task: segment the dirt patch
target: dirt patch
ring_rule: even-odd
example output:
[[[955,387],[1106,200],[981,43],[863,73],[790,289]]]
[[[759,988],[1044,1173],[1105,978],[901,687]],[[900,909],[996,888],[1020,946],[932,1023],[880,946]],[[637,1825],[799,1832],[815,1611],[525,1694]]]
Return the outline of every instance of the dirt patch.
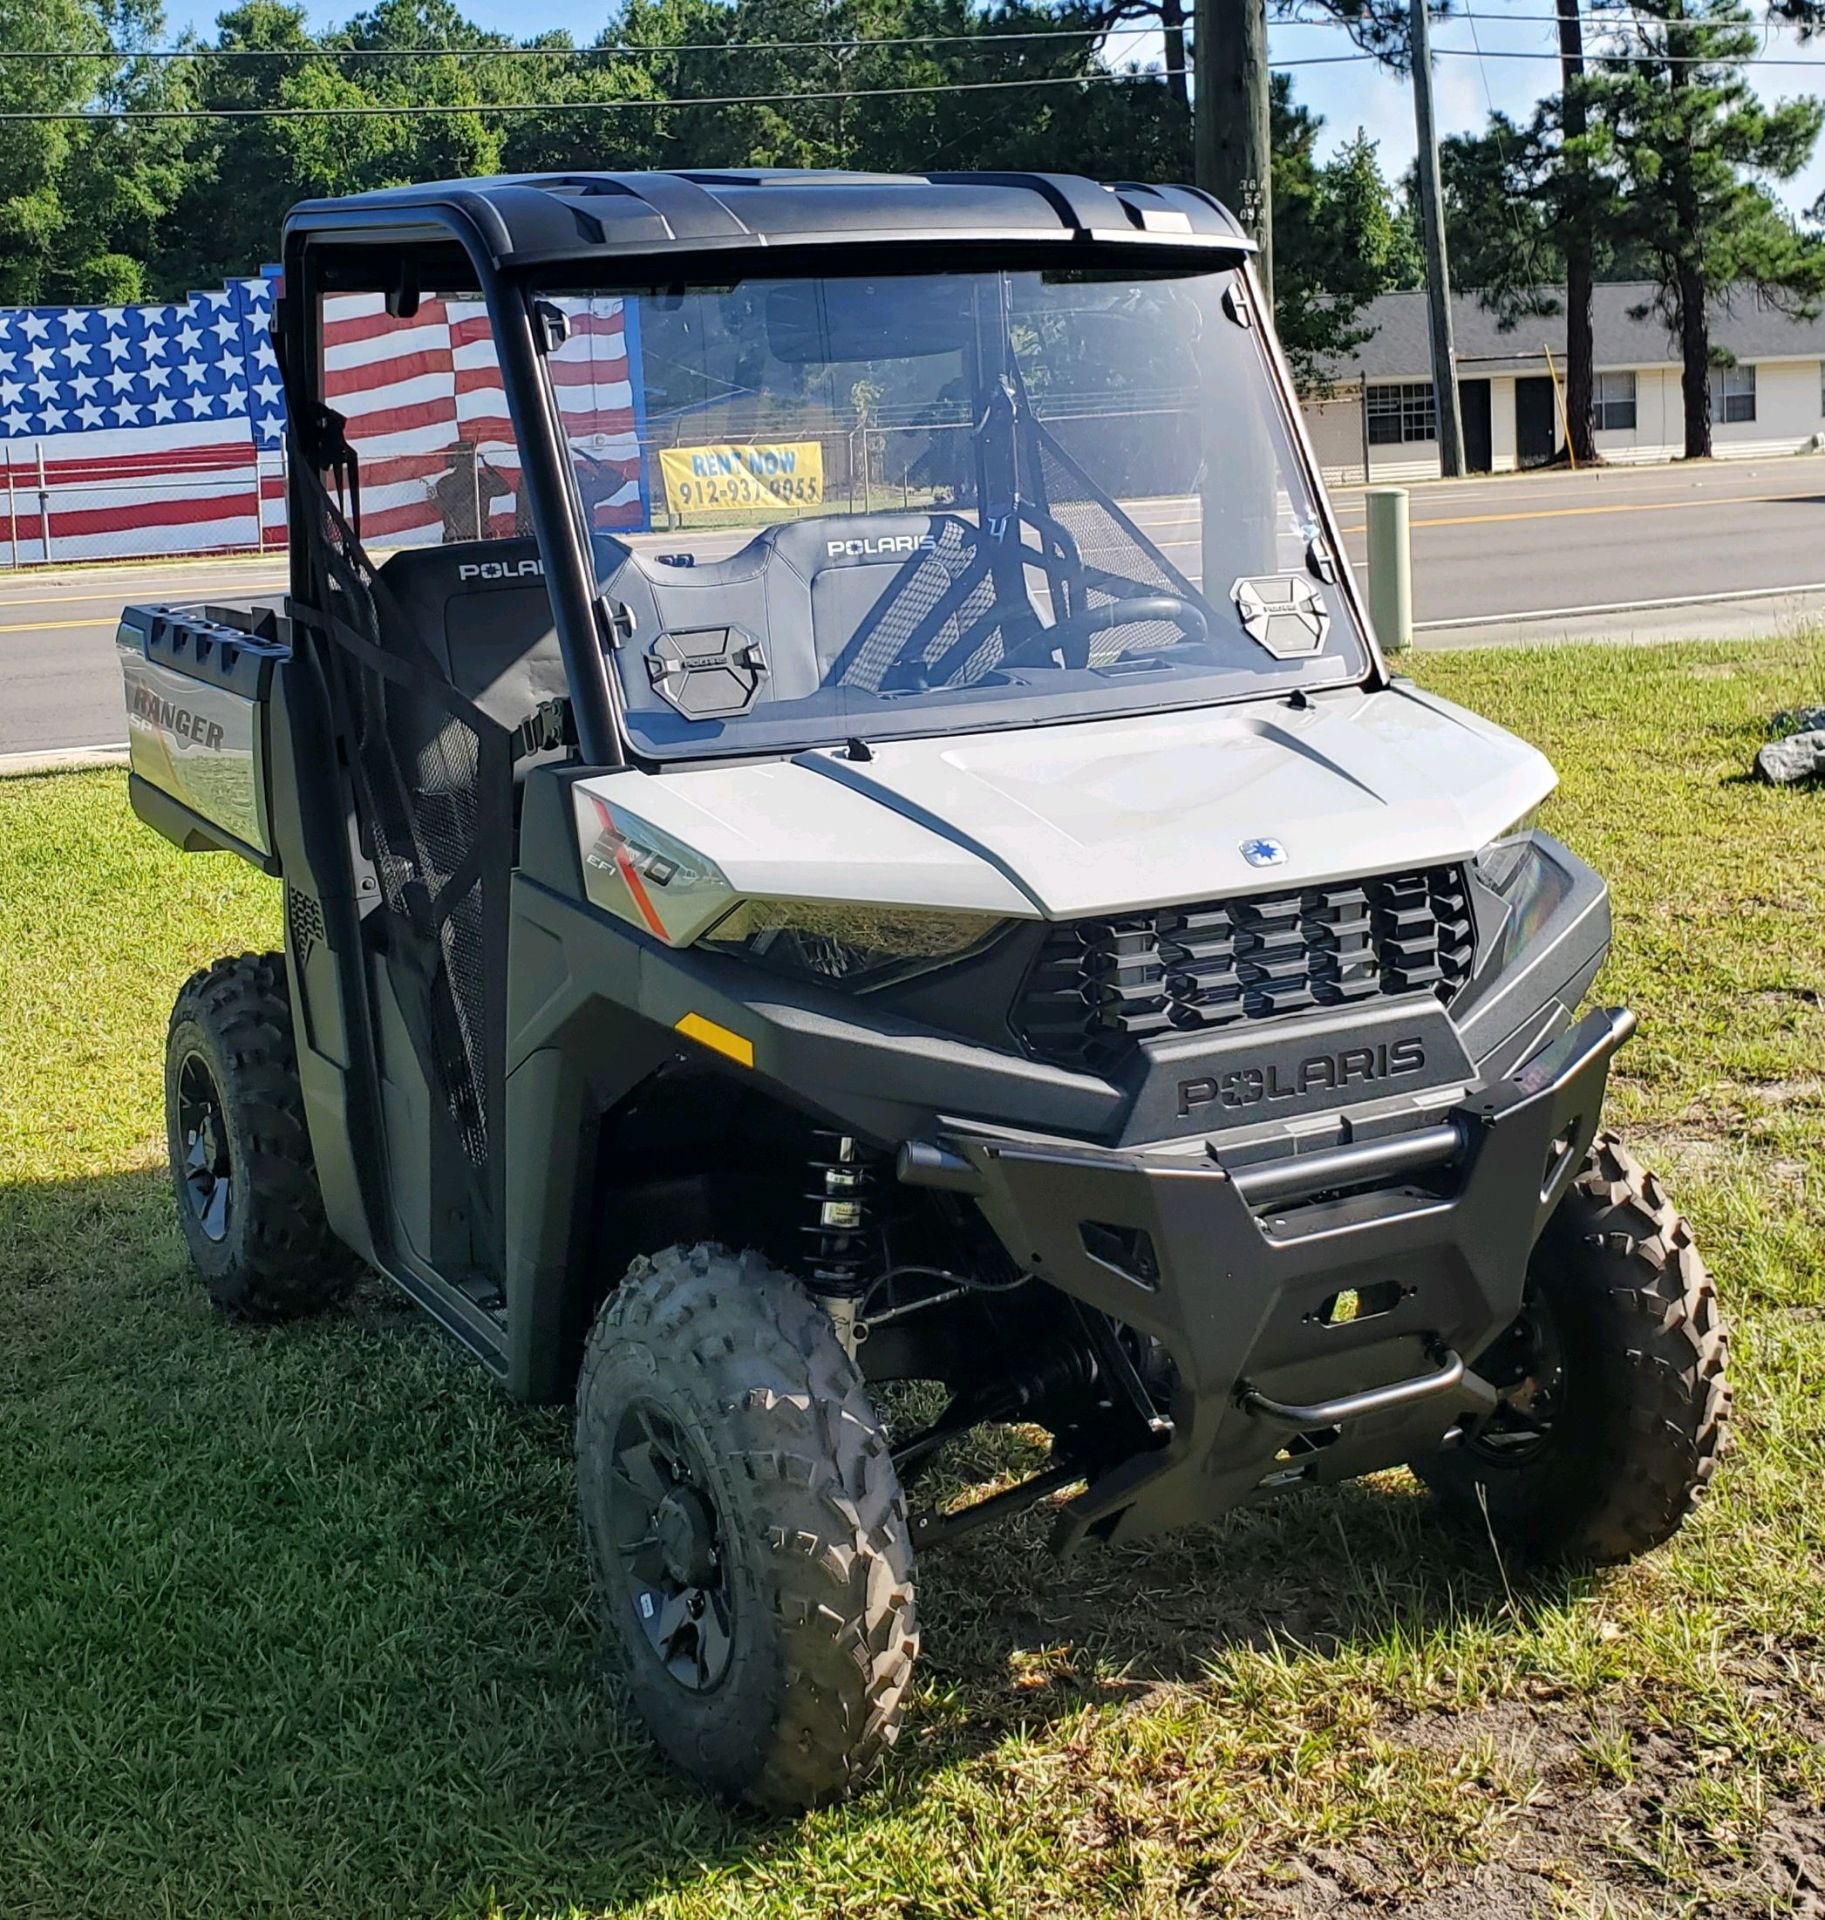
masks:
[[[1825,1103],[1825,1080],[1814,1075],[1797,1078],[1747,1083],[1755,1096],[1766,1104],[1778,1107],[1793,1105],[1813,1106]]]
[[[1759,1184],[1782,1189],[1794,1197],[1803,1193],[1811,1176],[1806,1163],[1745,1148],[1741,1133],[1719,1137],[1641,1130],[1630,1143],[1640,1159],[1669,1185],[1676,1197],[1691,1183],[1718,1181],[1750,1171]]]
[[[1505,1702],[1472,1712],[1423,1714],[1387,1727],[1389,1741],[1455,1762],[1462,1794],[1508,1792],[1508,1817],[1491,1819],[1485,1830],[1487,1858],[1472,1867],[1445,1869],[1415,1884],[1372,1849],[1311,1849],[1244,1910],[1289,1920],[1384,1920],[1392,1913],[1409,1920],[1529,1920],[1546,1915],[1658,1916],[1671,1912],[1720,1920],[1776,1915],[1825,1920],[1825,1812],[1804,1799],[1773,1796],[1754,1802],[1753,1814],[1716,1809],[1705,1798],[1720,1760],[1678,1735],[1624,1725],[1614,1713],[1540,1711],[1522,1702]]]

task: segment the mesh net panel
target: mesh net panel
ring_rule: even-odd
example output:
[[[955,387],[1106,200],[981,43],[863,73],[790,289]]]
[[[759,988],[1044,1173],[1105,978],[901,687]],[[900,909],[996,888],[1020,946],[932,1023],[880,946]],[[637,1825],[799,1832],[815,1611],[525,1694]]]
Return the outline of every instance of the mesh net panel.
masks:
[[[860,642],[839,672],[840,683],[876,693],[895,665],[932,666],[994,612],[997,598],[992,577],[983,569],[964,587],[972,571],[981,568],[975,532],[954,519],[943,526],[935,549],[922,555],[916,566],[900,568],[888,594],[872,615]],[[946,678],[951,685],[967,685],[995,666],[1006,645],[998,623],[984,629],[963,667]]]
[[[441,1098],[471,1173],[469,1188],[484,1221],[492,1217],[489,1036],[500,1023],[491,997],[501,992],[502,967],[491,964],[489,923],[504,919],[504,902],[491,912],[486,898],[491,875],[506,876],[508,848],[511,745],[507,732],[484,719],[410,655],[410,635],[381,632],[387,591],[339,511],[325,512],[322,554],[329,609],[355,636],[417,671],[390,678],[346,645],[339,650],[352,762],[366,845],[378,877],[386,923],[383,939],[398,1000],[435,1096]]]
[[[460,897],[440,926],[440,941],[447,979],[451,990],[445,1002],[455,1021],[445,1053],[449,1071],[452,1114],[460,1129],[465,1153],[473,1166],[485,1166],[489,1150],[486,1090],[487,1080],[486,1041],[488,1006],[488,975],[484,942],[483,883],[478,877]]]
[[[1072,539],[1085,572],[1085,609],[1101,609],[1128,595],[1144,592],[1183,592],[1183,585],[1135,535],[1083,479],[1052,437],[1061,430],[1082,439],[1093,422],[1056,422],[1038,437],[1041,477],[1050,514]],[[1144,652],[1180,641],[1184,631],[1172,621],[1152,621],[1121,626],[1097,637],[1091,645],[1090,664],[1103,666],[1130,652]]]
[[[396,919],[387,940],[395,955],[408,945],[416,968],[425,979],[428,1021],[439,1088],[472,1167],[484,1168],[488,1158],[487,1079],[488,984],[480,876],[460,888],[461,877],[474,867],[482,828],[478,802],[481,742],[475,729],[453,714],[440,714],[424,695],[404,689],[352,662],[347,673],[357,717],[356,744],[363,784],[371,798],[364,811],[386,911]]]

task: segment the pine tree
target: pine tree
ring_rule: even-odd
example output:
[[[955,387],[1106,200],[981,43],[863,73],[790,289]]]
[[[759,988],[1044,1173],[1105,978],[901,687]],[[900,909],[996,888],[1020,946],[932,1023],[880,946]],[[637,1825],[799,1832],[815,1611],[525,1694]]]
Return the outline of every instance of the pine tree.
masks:
[[[1592,154],[1617,190],[1606,211],[1621,245],[1640,249],[1659,288],[1655,304],[1680,345],[1686,458],[1708,457],[1712,446],[1709,387],[1712,358],[1708,306],[1742,283],[1806,309],[1825,296],[1825,247],[1801,235],[1751,176],[1789,180],[1808,162],[1825,118],[1825,106],[1813,99],[1763,106],[1737,65],[1761,44],[1739,0],[1634,0],[1635,23],[1626,36],[1626,57],[1600,56],[1586,84]]]
[[[1322,385],[1326,372],[1369,337],[1357,319],[1367,302],[1392,287],[1416,284],[1424,274],[1415,231],[1398,213],[1380,168],[1375,143],[1360,132],[1322,165],[1314,155],[1323,118],[1292,101],[1289,75],[1277,74],[1270,95],[1277,260],[1275,295],[1278,330],[1296,381],[1303,390]]]

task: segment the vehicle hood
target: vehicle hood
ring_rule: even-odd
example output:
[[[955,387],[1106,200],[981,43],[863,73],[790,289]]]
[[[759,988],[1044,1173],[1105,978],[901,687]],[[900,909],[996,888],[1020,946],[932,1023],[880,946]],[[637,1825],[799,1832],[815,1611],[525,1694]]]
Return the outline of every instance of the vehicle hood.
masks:
[[[1556,783],[1545,757],[1489,722],[1402,682],[1382,691],[1350,690],[1241,706],[876,745],[867,760],[820,749],[784,762],[683,771],[602,782],[641,814],[713,859],[739,893],[957,906],[1066,919],[1242,893],[1277,891],[1466,858],[1537,804]],[[1244,845],[1274,841],[1285,857],[1265,867],[1244,857]]]
[[[1303,886],[1467,857],[1546,797],[1556,780],[1544,756],[1496,727],[1407,686],[1316,697],[1302,708],[1274,704],[893,745],[861,764],[831,753],[805,757],[827,777],[969,847],[1022,886],[1047,917],[1074,918],[1133,907]],[[1284,862],[1264,869],[1245,858],[1243,845],[1263,839],[1284,848]]]

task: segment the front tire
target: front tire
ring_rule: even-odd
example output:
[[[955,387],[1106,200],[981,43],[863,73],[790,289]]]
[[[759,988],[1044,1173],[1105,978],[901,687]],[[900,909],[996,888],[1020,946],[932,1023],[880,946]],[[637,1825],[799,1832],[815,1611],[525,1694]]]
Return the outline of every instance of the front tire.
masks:
[[[1521,1317],[1478,1359],[1478,1370],[1504,1393],[1503,1403],[1463,1446],[1413,1464],[1447,1509],[1480,1531],[1486,1526],[1500,1547],[1534,1558],[1586,1563],[1623,1561],[1659,1545],[1677,1531],[1702,1495],[1724,1450],[1730,1406],[1725,1370],[1727,1340],[1714,1287],[1686,1222],[1615,1134],[1600,1135],[1531,1257]]]
[[[640,1715],[669,1759],[714,1792],[779,1812],[812,1806],[851,1792],[896,1736],[918,1646],[910,1524],[884,1429],[826,1314],[798,1284],[757,1256],[698,1245],[639,1260],[602,1309],[588,1343],[578,1394],[578,1475],[582,1516],[611,1644]]]
[[[282,954],[246,954],[221,960],[192,976],[178,994],[168,1029],[165,1083],[168,1152],[180,1223],[192,1260],[217,1306],[238,1317],[271,1322],[319,1309],[339,1297],[352,1277],[356,1263],[329,1230],[316,1177],[298,1075],[285,962]]]

